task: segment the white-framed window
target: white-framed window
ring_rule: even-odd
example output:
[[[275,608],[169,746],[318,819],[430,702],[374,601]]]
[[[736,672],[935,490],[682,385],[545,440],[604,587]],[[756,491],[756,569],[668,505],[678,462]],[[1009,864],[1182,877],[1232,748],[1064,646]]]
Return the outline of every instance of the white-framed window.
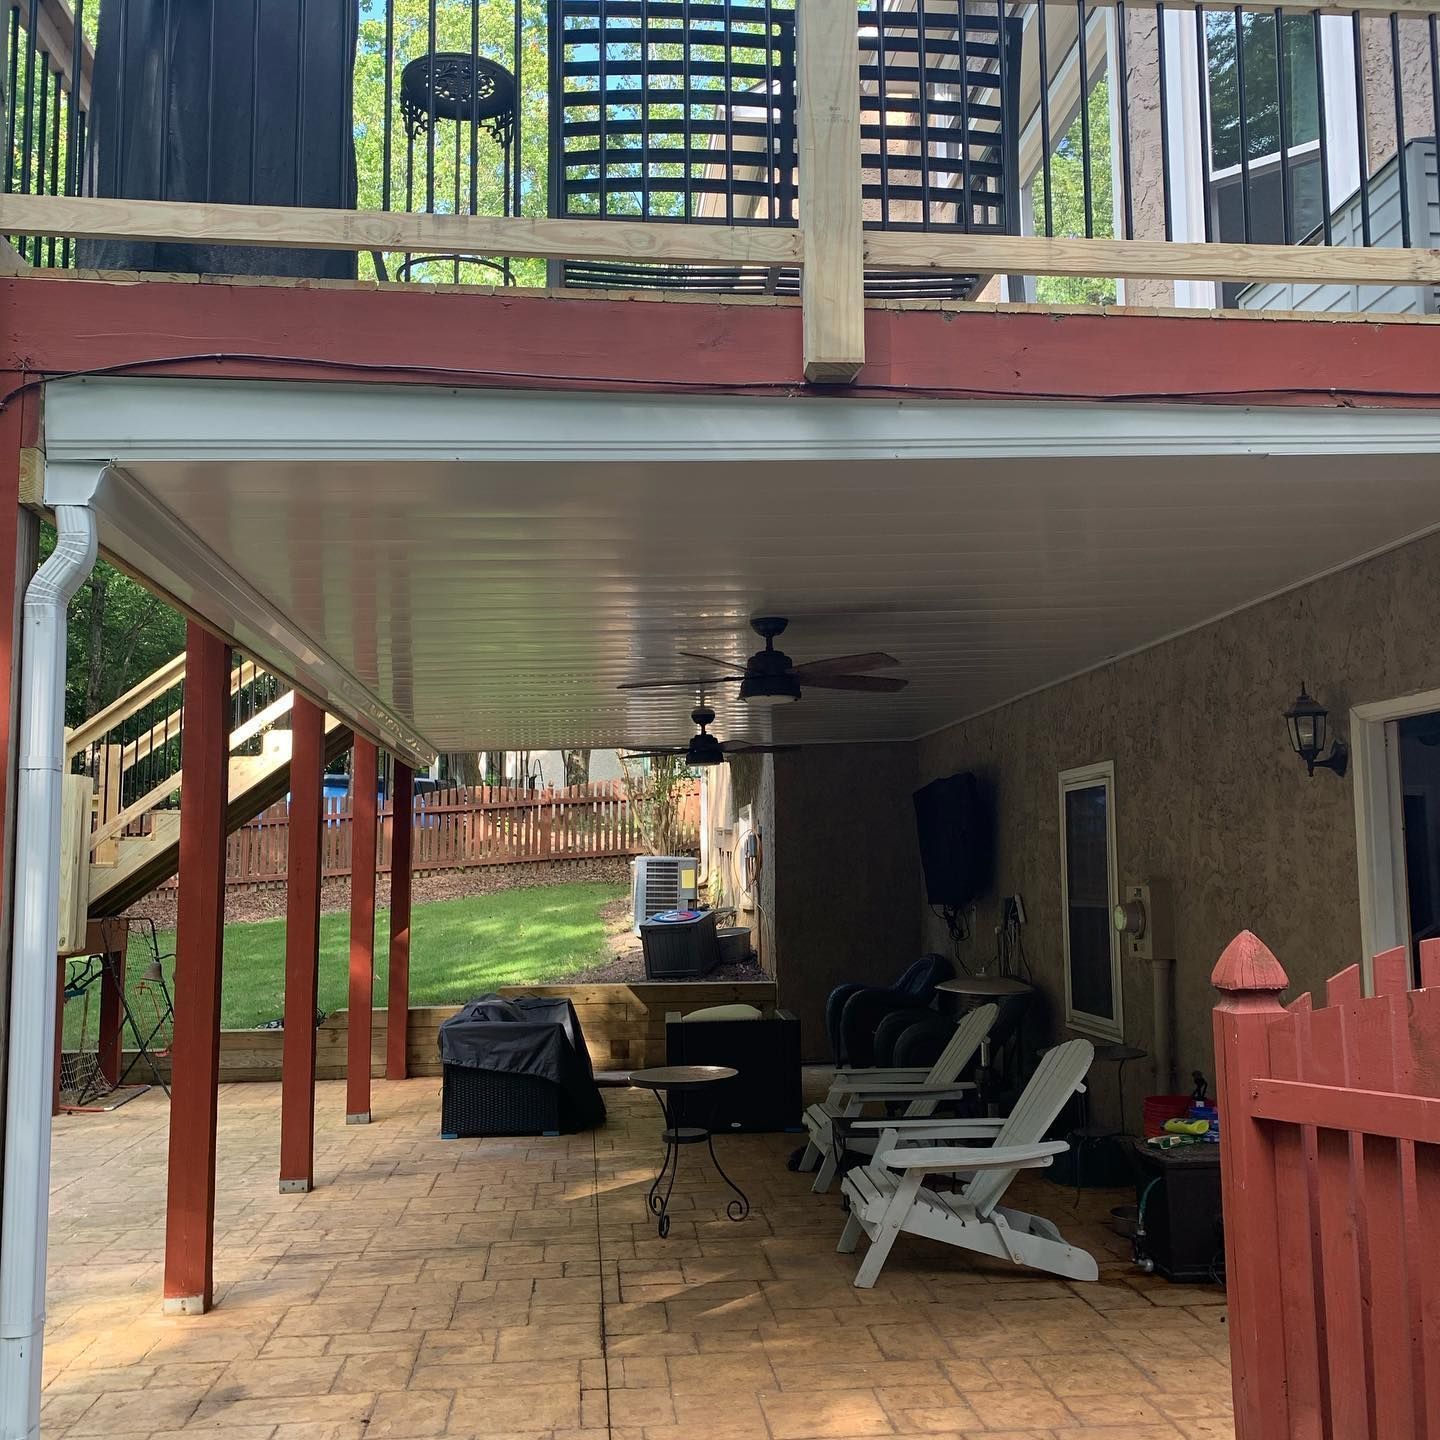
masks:
[[[1113,761],[1062,771],[1059,777],[1062,911],[1066,1025],[1101,1040],[1123,1040],[1123,1026],[1119,938],[1112,922],[1117,893]]]

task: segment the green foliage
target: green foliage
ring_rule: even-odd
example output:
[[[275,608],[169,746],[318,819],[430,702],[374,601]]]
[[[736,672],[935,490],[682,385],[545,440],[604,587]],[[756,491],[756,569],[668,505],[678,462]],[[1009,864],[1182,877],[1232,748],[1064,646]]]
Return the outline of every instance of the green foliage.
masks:
[[[103,708],[182,651],[185,647],[186,619],[150,591],[102,560],[72,600],[69,610],[67,652],[66,724],[73,727]],[[40,554],[42,560],[54,549],[54,530],[46,524],[41,531]]]
[[[636,817],[649,853],[655,855],[675,855],[681,842],[681,808],[691,775],[683,756],[661,755],[638,761],[621,757],[623,786],[632,812]]]
[[[1051,165],[1053,226],[1047,226],[1043,173],[1037,172],[1032,188],[1034,234],[1079,237],[1087,235],[1084,190],[1084,128],[1079,114],[1055,150]],[[1101,79],[1093,86],[1087,105],[1091,179],[1091,235],[1108,238],[1114,235],[1110,113],[1107,80]],[[1038,277],[1036,289],[1037,299],[1045,303],[1078,305],[1115,302],[1116,295],[1114,279],[1098,277]]]

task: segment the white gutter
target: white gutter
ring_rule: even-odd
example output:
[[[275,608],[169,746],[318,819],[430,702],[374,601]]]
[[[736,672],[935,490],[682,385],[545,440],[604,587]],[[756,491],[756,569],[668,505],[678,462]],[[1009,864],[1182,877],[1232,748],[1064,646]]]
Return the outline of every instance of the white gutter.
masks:
[[[3,1224],[0,1228],[0,1440],[32,1440],[39,1435],[51,1146],[51,1102],[56,1024],[55,970],[58,934],[58,872],[68,603],[93,568],[98,550],[95,513],[85,505],[56,505],[57,547],[26,588],[23,620],[12,961]]]

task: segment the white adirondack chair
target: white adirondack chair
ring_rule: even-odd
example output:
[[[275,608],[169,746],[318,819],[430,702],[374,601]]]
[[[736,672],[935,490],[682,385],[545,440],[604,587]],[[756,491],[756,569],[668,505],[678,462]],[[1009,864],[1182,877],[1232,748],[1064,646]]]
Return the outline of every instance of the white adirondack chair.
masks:
[[[1089,1041],[1076,1038],[1047,1052],[1010,1115],[1004,1119],[860,1121],[857,1126],[881,1132],[874,1162],[848,1172],[842,1186],[851,1209],[837,1250],[853,1253],[863,1232],[871,1243],[853,1284],[872,1288],[899,1233],[911,1233],[1076,1280],[1095,1280],[1099,1271],[1093,1256],[1068,1244],[1050,1221],[999,1204],[1018,1170],[1048,1166],[1068,1145],[1041,1139],[1071,1095],[1081,1090],[1095,1050]],[[927,1173],[960,1172],[969,1176],[963,1190],[944,1195],[923,1185]]]
[[[825,1193],[834,1177],[844,1147],[872,1154],[876,1144],[875,1133],[851,1138],[848,1126],[837,1126],[836,1122],[862,1116],[867,1102],[905,1103],[904,1117],[911,1120],[931,1117],[942,1100],[960,1098],[975,1088],[973,1083],[956,1078],[976,1053],[998,1017],[998,1006],[986,1003],[965,1014],[942,1053],[928,1071],[869,1069],[837,1073],[826,1100],[807,1109],[804,1118],[809,1137],[799,1168],[807,1171],[818,1162],[820,1167],[811,1190]]]

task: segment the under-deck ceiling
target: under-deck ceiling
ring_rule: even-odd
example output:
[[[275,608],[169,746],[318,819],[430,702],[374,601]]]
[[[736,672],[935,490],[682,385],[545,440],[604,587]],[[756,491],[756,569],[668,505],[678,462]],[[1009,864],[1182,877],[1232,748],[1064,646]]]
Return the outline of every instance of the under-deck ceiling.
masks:
[[[437,749],[603,747],[683,740],[696,691],[617,692],[620,681],[704,672],[681,649],[741,662],[758,645],[746,621],[759,612],[792,617],[781,646],[798,661],[878,648],[895,654],[911,686],[895,696],[814,691],[775,712],[744,707],[727,684],[706,691],[723,738],[822,742],[910,738],[1221,614],[1440,525],[1435,415],[1365,412],[1017,407],[843,401],[629,400],[603,396],[547,396],[160,381],[105,381],[51,386],[50,457],[103,454],[221,565]],[[103,542],[258,649],[233,601],[211,596],[125,503],[106,507]],[[1274,700],[1286,700],[1299,676],[1281,676]]]

